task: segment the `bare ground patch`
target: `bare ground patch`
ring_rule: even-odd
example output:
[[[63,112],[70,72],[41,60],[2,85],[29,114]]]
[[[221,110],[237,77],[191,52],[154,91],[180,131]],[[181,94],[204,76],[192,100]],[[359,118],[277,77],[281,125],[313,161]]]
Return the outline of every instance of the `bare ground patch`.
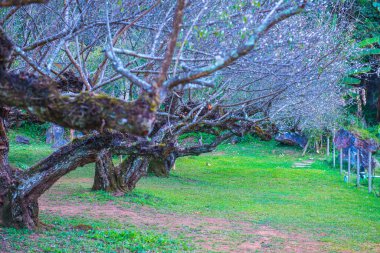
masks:
[[[81,203],[61,201],[55,201],[44,195],[40,200],[40,207],[42,212],[52,214],[56,214],[64,216],[71,216],[90,217],[96,219],[105,219],[116,220],[121,223],[131,224],[144,229],[154,229],[163,232],[168,232],[174,236],[183,235],[197,247],[202,253],[206,250],[220,252],[311,252],[327,252],[324,249],[327,244],[313,239],[310,235],[290,233],[283,232],[267,226],[258,226],[252,223],[219,218],[207,217],[199,215],[182,215],[174,213],[162,213],[153,208],[131,204],[129,207],[119,206],[111,201],[103,204],[93,203]],[[54,192],[54,187],[49,194],[62,194],[62,192]]]

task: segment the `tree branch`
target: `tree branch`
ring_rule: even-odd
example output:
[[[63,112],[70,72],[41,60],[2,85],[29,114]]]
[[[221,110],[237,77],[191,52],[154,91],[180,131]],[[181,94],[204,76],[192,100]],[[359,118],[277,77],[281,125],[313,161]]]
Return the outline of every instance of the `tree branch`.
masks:
[[[5,7],[18,6],[27,5],[35,3],[45,3],[49,1],[47,0],[0,0],[0,7]]]
[[[305,7],[307,0],[303,0],[302,4],[299,4],[297,7],[293,7],[280,12],[277,14],[269,18],[264,20],[262,24],[255,30],[253,34],[248,40],[248,41],[235,50],[234,50],[228,54],[223,58],[219,59],[212,65],[206,66],[175,77],[168,80],[164,82],[164,86],[170,89],[178,85],[191,82],[193,80],[201,78],[209,75],[230,65],[240,58],[246,55],[253,50],[256,45],[259,38],[274,25],[287,18],[297,14],[303,11]]]
[[[173,23],[173,30],[169,40],[168,47],[166,53],[165,58],[162,63],[161,67],[160,72],[157,79],[155,84],[157,87],[161,87],[162,83],[165,81],[167,73],[171,64],[175,49],[178,36],[179,33],[181,29],[185,6],[185,0],[178,0],[177,2],[177,6]]]

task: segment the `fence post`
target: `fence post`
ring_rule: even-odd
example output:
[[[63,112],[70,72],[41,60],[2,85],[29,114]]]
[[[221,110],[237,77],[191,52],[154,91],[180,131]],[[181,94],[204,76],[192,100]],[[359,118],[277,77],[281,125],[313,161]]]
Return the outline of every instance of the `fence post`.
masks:
[[[308,140],[305,147],[304,148],[302,154],[302,156],[305,156],[306,153],[310,142],[310,139],[308,139]]]
[[[335,140],[334,142],[335,138],[335,130],[334,128],[333,135],[333,165],[334,169],[336,166],[336,153]]]
[[[347,182],[348,184],[350,180],[351,164],[351,148],[348,148],[348,169],[347,178]]]
[[[368,166],[368,190],[370,194],[372,191],[372,154],[373,153],[369,152],[368,157],[369,157]]]
[[[327,137],[327,142],[326,146],[327,145],[326,150],[327,160],[329,158],[330,154],[330,139],[328,135]]]
[[[356,163],[357,174],[356,183],[357,187],[360,187],[360,151],[357,147],[357,165]]]
[[[340,174],[344,173],[343,172],[343,150],[341,147],[340,152]]]

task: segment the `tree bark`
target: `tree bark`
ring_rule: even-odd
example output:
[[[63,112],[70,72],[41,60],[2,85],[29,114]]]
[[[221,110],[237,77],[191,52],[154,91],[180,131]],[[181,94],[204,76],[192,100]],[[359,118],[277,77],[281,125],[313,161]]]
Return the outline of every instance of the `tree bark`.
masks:
[[[15,179],[16,176],[22,175],[22,172],[10,166],[8,159],[9,147],[9,142],[6,133],[5,121],[8,115],[9,109],[4,107],[0,108],[0,225],[19,227],[33,227],[38,221],[38,205],[37,201],[21,197],[14,193],[18,183]]]
[[[120,190],[118,186],[118,182],[116,173],[116,169],[113,163],[112,159],[112,155],[110,151],[106,150],[102,150],[99,154],[95,165],[95,172],[94,181],[93,185],[92,190],[97,191],[102,190],[108,192],[116,192]]]
[[[48,1],[46,0],[0,0],[0,7],[20,6],[24,5],[28,5],[34,3],[45,3]]]
[[[0,123],[0,142],[1,140],[0,158],[0,225],[22,228],[34,229],[39,226],[38,209],[38,198],[56,182],[60,178],[78,167],[83,166],[89,163],[102,162],[103,168],[106,168],[105,164],[112,165],[110,172],[107,176],[113,176],[108,178],[111,182],[111,186],[121,192],[127,192],[133,190],[142,176],[146,175],[149,162],[149,154],[162,152],[160,147],[154,145],[150,145],[144,141],[138,142],[132,142],[122,134],[113,132],[90,135],[75,140],[71,143],[59,149],[55,152],[35,165],[24,171],[18,170],[11,167],[8,162],[8,141],[5,134],[5,128]],[[114,167],[110,155],[111,153],[127,155],[132,154],[118,166]],[[99,160],[99,155],[105,150],[106,160]]]
[[[29,169],[24,171],[17,170],[7,166],[7,152],[3,152],[2,160],[3,162],[0,170],[2,177],[1,194],[2,203],[0,206],[0,224],[11,227],[34,229],[39,226],[38,211],[38,198],[60,178],[76,168],[92,162],[96,161],[97,155],[104,147],[111,146],[117,136],[111,134],[105,135],[96,135],[77,140],[61,148],[48,157]]]
[[[129,192],[133,190],[140,179],[147,174],[148,171],[154,174],[158,177],[168,177],[172,168],[174,165],[176,157],[173,153],[163,159],[157,158],[151,158],[147,156],[141,156],[131,155],[117,166],[113,165],[111,152],[103,149],[98,156],[95,167],[95,175],[92,190],[98,191],[100,190],[108,192]]]
[[[149,164],[150,158],[146,157],[131,155],[126,159],[117,167],[116,171],[118,175],[117,180],[118,178],[118,184],[123,192],[128,192],[132,191],[135,187],[137,183],[142,177],[147,175],[148,166]]]
[[[106,150],[102,150],[98,156],[95,167],[95,173],[94,182],[92,190],[98,191],[100,190],[108,192],[130,192],[135,188],[136,184],[141,178],[147,174],[147,170],[149,163],[150,159],[147,157],[131,155],[123,161],[117,166],[114,165],[112,161],[112,156],[111,152]]]
[[[173,152],[171,154],[164,158],[155,158],[150,161],[148,169],[148,172],[153,174],[158,177],[169,177],[170,172],[173,167],[175,163],[176,157]]]
[[[9,144],[8,139],[6,134],[5,123],[7,112],[6,108],[0,108],[0,225],[6,225],[6,221],[9,220],[10,214],[10,190],[12,183],[12,171],[9,164],[8,160]]]

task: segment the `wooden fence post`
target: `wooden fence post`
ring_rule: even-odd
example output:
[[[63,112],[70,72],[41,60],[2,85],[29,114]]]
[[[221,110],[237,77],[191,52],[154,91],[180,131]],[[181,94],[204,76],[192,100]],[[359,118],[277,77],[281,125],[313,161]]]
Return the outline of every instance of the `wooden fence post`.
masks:
[[[368,157],[369,157],[368,166],[368,190],[370,194],[372,191],[372,154],[373,153],[369,152]]]
[[[327,142],[326,146],[327,145],[326,150],[327,160],[329,158],[330,154],[330,139],[328,135],[327,137]]]
[[[343,172],[343,150],[341,147],[340,152],[340,174],[344,173]]]
[[[310,142],[310,139],[308,139],[308,140],[305,147],[304,148],[302,154],[302,156],[305,156],[306,153]]]
[[[347,178],[347,182],[348,184],[350,180],[351,166],[351,148],[348,148],[348,169]]]
[[[333,165],[334,169],[336,166],[336,153],[335,140],[334,142],[335,138],[335,130],[334,128],[333,135]]]
[[[357,147],[357,165],[356,163],[357,174],[356,183],[357,187],[360,187],[360,151]]]

